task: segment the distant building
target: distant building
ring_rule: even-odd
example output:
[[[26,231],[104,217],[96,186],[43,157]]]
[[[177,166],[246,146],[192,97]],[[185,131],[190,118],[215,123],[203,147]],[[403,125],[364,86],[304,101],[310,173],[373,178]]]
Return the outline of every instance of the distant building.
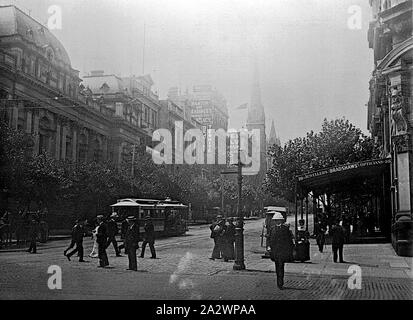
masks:
[[[209,85],[197,85],[199,86],[194,86],[191,92],[186,91],[186,92],[182,94],[177,87],[170,88],[168,94],[168,99],[169,99],[180,105],[189,107],[192,117],[200,123],[204,132],[209,128],[216,129],[222,129],[227,130],[228,126],[228,113],[226,101],[223,95]]]
[[[265,177],[267,170],[267,143],[265,123],[265,114],[263,105],[261,101],[261,92],[259,79],[258,68],[255,64],[252,86],[251,95],[251,101],[248,107],[248,113],[246,126],[249,131],[256,129],[260,131],[260,168],[258,174],[252,178],[253,182],[258,186],[260,186]]]
[[[370,96],[367,113],[367,126],[380,152],[382,158],[390,158],[392,163],[391,168],[391,209],[394,222],[403,216],[411,219],[413,208],[413,157],[412,150],[413,134],[412,125],[413,121],[412,98],[413,41],[412,32],[412,0],[370,0],[374,20],[370,22],[368,34],[369,47],[374,50],[374,68],[373,75],[370,81]]]

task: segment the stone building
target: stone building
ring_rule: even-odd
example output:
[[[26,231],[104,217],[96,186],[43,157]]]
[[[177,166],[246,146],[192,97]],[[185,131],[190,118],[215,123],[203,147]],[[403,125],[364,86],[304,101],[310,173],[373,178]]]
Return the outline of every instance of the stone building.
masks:
[[[370,98],[368,104],[368,121],[367,125],[373,137],[382,157],[391,159],[391,204],[393,223],[403,216],[403,220],[411,220],[413,205],[413,189],[412,126],[413,122],[412,101],[413,38],[412,33],[412,0],[370,0],[373,15],[369,26],[368,37],[369,46],[374,52],[374,68],[370,84]]]
[[[34,135],[35,139],[33,150],[35,154],[47,152],[57,159],[69,159],[75,161],[111,161],[117,165],[131,156],[131,147],[135,144],[150,144],[152,132],[158,126],[159,98],[151,91],[152,79],[147,75],[140,77],[120,78],[113,75],[106,75],[102,72],[95,72],[81,80],[78,71],[72,68],[70,59],[64,47],[54,35],[43,25],[14,6],[0,6],[0,99],[1,115],[13,127]]]
[[[177,87],[170,88],[168,94],[169,99],[180,105],[185,105],[190,108],[192,117],[197,121],[202,124],[202,128],[205,133],[207,129],[218,129],[222,128],[226,131],[228,128],[228,112],[226,102],[224,96],[209,85],[198,85],[193,87],[192,91],[182,94]]]
[[[180,105],[168,99],[160,101],[162,107],[159,114],[159,127],[164,128],[170,130],[172,139],[172,162],[175,164],[180,164],[184,163],[182,154],[178,154],[177,158],[175,152],[177,143],[181,143],[184,151],[186,146],[189,142],[182,141],[184,134],[190,129],[201,129],[201,125],[199,122],[192,118],[190,110],[184,105]],[[182,127],[179,125],[182,124]],[[179,138],[181,141],[178,141]]]

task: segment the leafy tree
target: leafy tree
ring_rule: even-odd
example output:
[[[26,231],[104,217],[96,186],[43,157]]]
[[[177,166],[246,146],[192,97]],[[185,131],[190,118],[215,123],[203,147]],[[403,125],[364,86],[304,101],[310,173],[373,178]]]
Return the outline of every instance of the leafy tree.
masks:
[[[290,140],[282,147],[275,145],[270,148],[269,155],[272,157],[273,165],[268,172],[265,187],[274,197],[280,197],[290,201],[294,201],[295,187],[295,177],[308,172],[324,168],[371,159],[377,156],[371,138],[364,135],[360,129],[356,127],[344,118],[331,120],[324,119],[320,133],[308,132],[305,137],[301,137]]]

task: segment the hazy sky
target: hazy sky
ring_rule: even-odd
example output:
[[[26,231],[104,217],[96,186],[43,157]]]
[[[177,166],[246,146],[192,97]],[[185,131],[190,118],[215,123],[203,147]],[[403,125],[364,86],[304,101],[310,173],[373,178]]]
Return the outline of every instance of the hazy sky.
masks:
[[[165,98],[168,88],[172,86],[191,87],[195,84],[212,84],[226,97],[230,114],[230,126],[237,128],[245,122],[247,112],[233,109],[250,100],[253,55],[258,60],[263,104],[266,112],[268,133],[271,119],[275,120],[276,130],[282,141],[303,135],[310,130],[319,130],[324,116],[330,119],[344,116],[366,131],[366,103],[368,99],[368,82],[373,67],[372,50],[368,48],[367,36],[368,24],[371,18],[371,11],[367,0],[163,0],[20,0],[10,1],[0,0],[0,4],[13,3],[38,20],[46,24],[49,16],[48,9],[52,4],[62,7],[62,29],[53,31],[63,44],[70,56],[73,68],[80,70],[81,77],[92,70],[103,69],[106,73],[142,75],[144,28],[145,23],[145,73],[150,73],[161,98]],[[351,15],[348,10],[351,5],[360,5],[362,16],[361,29],[351,30],[346,23]]]

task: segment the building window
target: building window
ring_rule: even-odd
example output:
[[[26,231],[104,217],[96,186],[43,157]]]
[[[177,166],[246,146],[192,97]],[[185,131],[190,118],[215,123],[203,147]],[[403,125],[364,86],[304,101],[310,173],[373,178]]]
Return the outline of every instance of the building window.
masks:
[[[85,162],[87,159],[87,147],[88,149],[87,143],[87,139],[85,134],[81,134],[79,137],[79,151],[78,158],[79,162]]]
[[[53,132],[51,128],[51,124],[48,118],[43,116],[39,122],[39,153],[51,153],[51,145],[53,137]]]

